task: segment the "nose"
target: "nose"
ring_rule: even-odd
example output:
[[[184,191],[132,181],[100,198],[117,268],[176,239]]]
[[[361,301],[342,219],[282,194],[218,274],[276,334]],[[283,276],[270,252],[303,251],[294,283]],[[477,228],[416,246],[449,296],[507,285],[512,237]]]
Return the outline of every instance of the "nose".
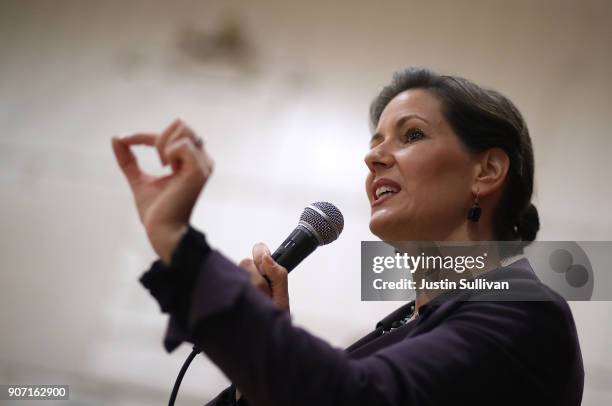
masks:
[[[369,170],[374,174],[378,171],[388,168],[393,165],[393,161],[394,159],[392,153],[388,150],[388,146],[386,141],[379,144],[372,148],[368,152],[365,156],[364,160]]]

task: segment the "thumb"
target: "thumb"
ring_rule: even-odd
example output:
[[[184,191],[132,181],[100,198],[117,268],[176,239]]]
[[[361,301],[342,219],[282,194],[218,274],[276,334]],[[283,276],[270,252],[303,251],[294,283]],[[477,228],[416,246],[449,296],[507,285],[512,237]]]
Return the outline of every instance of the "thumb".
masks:
[[[263,265],[264,257],[270,255],[270,251],[264,243],[260,242],[254,245],[252,251],[252,255],[254,263],[257,268],[259,272],[263,274]]]
[[[287,280],[288,271],[282,266],[276,262],[274,260],[268,252],[263,255],[262,262],[262,269],[265,275],[269,277],[272,282],[282,282]]]
[[[289,310],[288,285],[288,273],[286,269],[274,261],[270,254],[265,254],[263,257],[262,266],[262,270],[269,281],[272,292],[272,300],[278,307],[285,310]]]

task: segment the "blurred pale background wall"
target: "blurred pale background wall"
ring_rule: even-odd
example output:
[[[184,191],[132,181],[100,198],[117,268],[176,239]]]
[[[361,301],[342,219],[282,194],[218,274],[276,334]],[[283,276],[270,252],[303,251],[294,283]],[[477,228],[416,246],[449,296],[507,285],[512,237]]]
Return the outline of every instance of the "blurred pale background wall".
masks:
[[[521,108],[531,129],[536,157],[536,202],[543,223],[539,239],[612,240],[610,138],[612,39],[610,2],[574,1],[356,2],[210,1],[0,1],[0,241],[2,260],[0,292],[0,383],[55,383],[72,385],[72,404],[99,405],[164,404],[189,345],[168,356],[160,344],[166,320],[136,280],[154,258],[136,215],[127,186],[111,155],[110,136],[138,130],[161,130],[179,114],[205,137],[218,166],[194,214],[194,224],[205,231],[212,243],[236,261],[248,255],[253,242],[264,241],[274,248],[293,227],[304,204],[324,198],[337,204],[345,214],[347,228],[339,241],[313,255],[291,276],[290,289],[294,320],[337,346],[348,345],[399,303],[360,303],[359,276],[359,241],[373,238],[368,229],[369,209],[362,186],[366,170],[362,160],[369,136],[367,109],[371,99],[397,69],[410,65],[428,66],[443,72],[462,75],[506,93]],[[611,303],[572,303],[586,366],[585,405],[612,404]],[[201,357],[190,367],[180,394],[180,405],[200,405],[228,384],[221,372]],[[160,172],[155,154],[143,149],[140,155],[149,171]]]

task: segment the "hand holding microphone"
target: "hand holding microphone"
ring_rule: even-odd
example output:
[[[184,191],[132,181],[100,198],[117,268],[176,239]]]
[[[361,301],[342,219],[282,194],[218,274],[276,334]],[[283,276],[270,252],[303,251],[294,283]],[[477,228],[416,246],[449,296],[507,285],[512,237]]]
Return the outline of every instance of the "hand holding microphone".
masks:
[[[289,310],[289,304],[287,274],[319,246],[329,244],[338,238],[344,227],[344,219],[342,214],[335,205],[328,202],[319,201],[308,206],[303,210],[297,226],[272,255],[265,244],[259,243],[253,247],[253,258],[243,260],[239,265],[251,273],[251,280],[254,285],[271,298],[278,307],[285,310]]]
[[[342,214],[335,205],[328,202],[315,202],[303,210],[297,226],[272,255],[265,244],[259,243],[253,247],[253,258],[245,259],[238,264],[251,274],[251,283],[270,298],[279,309],[289,311],[288,278],[288,273],[319,246],[329,244],[338,238],[344,227],[344,219]],[[234,399],[238,400],[242,395],[237,387]]]
[[[238,265],[248,271],[251,276],[251,283],[272,300],[272,301],[279,309],[289,311],[288,276],[288,272],[286,268],[274,261],[267,246],[261,242],[254,245],[252,252],[252,258],[243,259]]]

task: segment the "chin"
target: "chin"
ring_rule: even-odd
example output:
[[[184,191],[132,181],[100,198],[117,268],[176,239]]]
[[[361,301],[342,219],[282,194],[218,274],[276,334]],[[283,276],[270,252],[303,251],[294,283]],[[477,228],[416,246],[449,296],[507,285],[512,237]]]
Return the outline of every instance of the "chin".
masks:
[[[375,215],[371,217],[369,225],[370,231],[379,238],[384,241],[402,240],[398,229],[398,223],[397,219],[395,220],[389,216]]]

